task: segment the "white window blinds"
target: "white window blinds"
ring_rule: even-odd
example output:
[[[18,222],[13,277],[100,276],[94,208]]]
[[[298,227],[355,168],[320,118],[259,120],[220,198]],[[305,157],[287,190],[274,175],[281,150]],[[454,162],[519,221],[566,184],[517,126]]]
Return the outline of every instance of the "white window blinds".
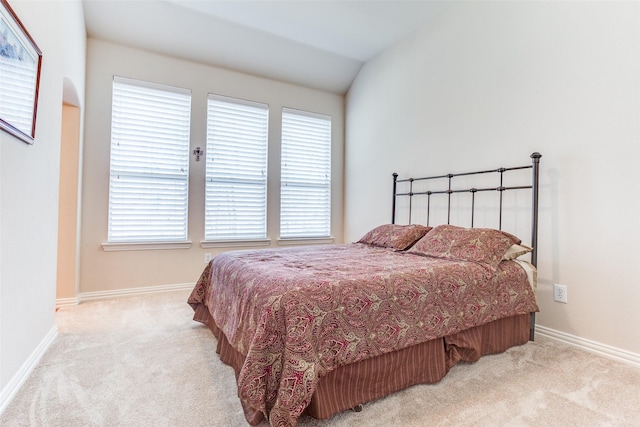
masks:
[[[267,158],[268,130],[268,105],[209,94],[208,104],[206,166],[205,215],[205,240],[245,240],[266,238]]]
[[[108,242],[117,243],[183,241],[187,240],[188,182],[191,92],[184,89],[169,87],[114,76],[113,86],[110,175]]]
[[[331,223],[331,117],[284,108],[282,120],[280,233],[280,238],[330,237]]]
[[[35,91],[37,74],[37,58],[33,58],[26,50],[23,57],[11,56],[0,54],[0,119],[29,137],[34,137],[34,107],[36,100],[36,95]],[[1,33],[0,37],[4,37]]]

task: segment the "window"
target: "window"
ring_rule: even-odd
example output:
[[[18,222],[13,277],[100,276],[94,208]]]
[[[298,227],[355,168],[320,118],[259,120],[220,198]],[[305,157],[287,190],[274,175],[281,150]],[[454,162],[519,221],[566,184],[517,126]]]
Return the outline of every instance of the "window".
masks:
[[[281,180],[280,236],[284,239],[291,238],[317,238],[330,236],[331,194],[331,117],[285,108],[282,114]]]
[[[267,162],[268,128],[268,105],[209,94],[208,105],[206,162],[205,219],[205,241],[266,239]]]
[[[109,243],[169,242],[186,241],[187,234],[188,180],[191,94],[188,90],[164,86],[114,76],[112,113],[108,237]]]

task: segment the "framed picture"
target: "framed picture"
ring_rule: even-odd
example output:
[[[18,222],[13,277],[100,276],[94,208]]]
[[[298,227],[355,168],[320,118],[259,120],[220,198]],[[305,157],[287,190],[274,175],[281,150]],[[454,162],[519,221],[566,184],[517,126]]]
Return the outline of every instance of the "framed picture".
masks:
[[[42,53],[29,34],[6,0],[0,0],[0,128],[29,144],[33,143],[35,136],[35,128]]]

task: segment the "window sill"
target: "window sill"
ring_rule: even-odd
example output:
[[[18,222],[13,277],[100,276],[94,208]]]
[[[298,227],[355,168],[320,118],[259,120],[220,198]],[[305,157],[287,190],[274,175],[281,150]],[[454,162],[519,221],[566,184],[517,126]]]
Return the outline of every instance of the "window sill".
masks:
[[[248,239],[246,240],[227,240],[205,241],[201,241],[200,244],[201,248],[205,249],[210,248],[238,247],[245,247],[268,246],[271,244],[271,239]]]
[[[102,243],[102,247],[105,252],[120,251],[131,251],[154,250],[190,249],[192,242],[190,241],[181,241],[177,242],[147,242],[125,243]]]
[[[329,244],[334,243],[335,238],[331,237],[323,237],[321,238],[281,238],[277,240],[278,245],[283,246],[302,245],[306,245]]]

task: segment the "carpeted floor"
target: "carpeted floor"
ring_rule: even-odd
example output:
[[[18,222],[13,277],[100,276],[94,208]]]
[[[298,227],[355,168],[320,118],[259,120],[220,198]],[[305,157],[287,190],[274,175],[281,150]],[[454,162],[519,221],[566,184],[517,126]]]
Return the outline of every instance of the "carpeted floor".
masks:
[[[91,302],[60,309],[57,315],[59,336],[20,391],[0,417],[1,426],[247,426],[235,389],[233,369],[220,362],[215,352],[215,339],[207,328],[191,320],[193,312],[185,302],[189,292],[174,291],[164,293]],[[438,384],[417,386],[365,405],[363,412],[346,411],[328,420],[320,421],[305,417],[298,422],[301,427],[396,426],[640,426],[640,369],[595,355],[543,338],[498,355],[486,356],[476,363],[458,365]]]

